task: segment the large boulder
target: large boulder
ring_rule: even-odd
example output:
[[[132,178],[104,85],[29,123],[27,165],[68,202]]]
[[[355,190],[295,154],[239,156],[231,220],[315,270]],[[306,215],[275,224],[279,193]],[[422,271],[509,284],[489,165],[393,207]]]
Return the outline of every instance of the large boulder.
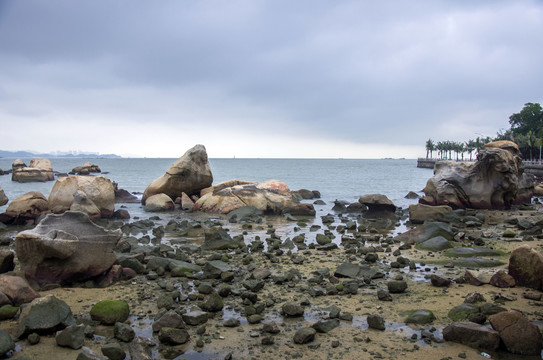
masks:
[[[4,191],[0,186],[0,206],[2,206],[8,203],[9,200]]]
[[[24,166],[21,160],[16,160],[12,165],[12,181],[15,181],[23,183],[30,182],[43,182],[50,181],[54,180],[54,175],[51,162],[47,159],[39,158],[41,159],[32,159],[28,167]]]
[[[69,211],[61,215],[48,214],[34,229],[20,232],[15,239],[16,253],[22,269],[29,280],[34,281],[39,285],[54,283],[70,283],[85,280],[99,275],[110,269],[117,259],[114,249],[121,236],[121,230],[109,231],[93,223],[85,213]]]
[[[515,143],[508,141],[498,141],[487,144],[478,154],[476,162],[457,162],[449,161],[437,162],[434,169],[434,176],[429,179],[424,190],[425,196],[418,202],[429,205],[448,205],[454,208],[508,209],[513,203],[525,201],[531,197],[535,183],[532,175],[524,173],[519,149]]]
[[[543,338],[537,326],[533,324],[523,315],[516,311],[509,311],[496,314],[489,317],[489,321],[492,326],[499,334],[501,339],[509,352],[522,355],[540,355],[543,347]]]
[[[6,210],[5,215],[9,219],[9,222],[17,224],[23,224],[29,221],[32,221],[36,219],[41,215],[49,211],[49,205],[46,197],[38,191],[32,191],[18,197],[18,198],[10,202]]]
[[[145,205],[147,198],[153,195],[163,193],[174,199],[181,196],[183,192],[189,195],[197,194],[203,189],[212,185],[213,178],[206,150],[203,145],[197,145],[190,149],[169,168],[164,175],[155,180],[146,188],[142,197],[142,204]]]
[[[283,182],[276,180],[270,180],[262,183],[233,180],[218,184],[210,189],[203,189],[202,196],[194,205],[193,209],[208,212],[226,214],[238,209],[249,206],[268,214],[277,214],[286,213],[304,215],[315,215],[315,210],[311,204],[301,204],[294,200],[288,186]]]
[[[517,285],[524,286],[538,290],[543,290],[543,255],[532,248],[528,245],[522,245],[511,253],[509,261],[508,273],[515,279]]]
[[[70,307],[63,301],[52,295],[48,295],[44,297],[36,299],[22,309],[18,325],[15,336],[20,339],[26,337],[29,333],[48,334],[53,333],[57,331],[76,324],[76,321],[72,314]]]
[[[115,194],[114,187],[110,179],[100,176],[93,177],[83,176],[72,176],[59,178],[54,185],[49,196],[49,206],[52,212],[58,214],[69,210],[86,211],[93,211],[98,208],[102,217],[111,217],[114,211],[115,203]],[[75,194],[80,190],[83,194]],[[94,214],[90,213],[91,217]]]

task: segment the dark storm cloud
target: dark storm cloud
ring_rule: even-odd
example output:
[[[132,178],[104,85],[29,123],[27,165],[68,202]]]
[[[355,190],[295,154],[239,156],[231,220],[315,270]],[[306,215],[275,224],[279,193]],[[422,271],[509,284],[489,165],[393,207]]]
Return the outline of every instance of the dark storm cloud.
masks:
[[[79,113],[97,117],[114,114],[121,121],[149,121],[180,126],[203,122],[202,126],[255,127],[270,132],[270,121],[276,121],[280,130],[302,131],[306,134],[349,140],[360,143],[376,142],[422,146],[427,137],[464,140],[479,133],[490,136],[507,125],[507,117],[528,101],[541,101],[540,83],[542,78],[543,48],[543,4],[538,1],[497,1],[475,2],[441,1],[330,2],[326,1],[158,1],[3,1],[0,10],[0,104],[5,108],[3,116],[46,113],[55,114],[60,107],[66,116]]]

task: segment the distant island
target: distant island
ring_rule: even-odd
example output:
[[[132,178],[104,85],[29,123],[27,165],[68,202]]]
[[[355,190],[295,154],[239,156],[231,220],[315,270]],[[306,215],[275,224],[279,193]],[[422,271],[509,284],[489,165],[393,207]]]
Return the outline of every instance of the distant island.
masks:
[[[121,156],[114,154],[85,153],[75,152],[66,152],[44,153],[38,153],[27,151],[8,151],[0,150],[0,158],[121,158]]]

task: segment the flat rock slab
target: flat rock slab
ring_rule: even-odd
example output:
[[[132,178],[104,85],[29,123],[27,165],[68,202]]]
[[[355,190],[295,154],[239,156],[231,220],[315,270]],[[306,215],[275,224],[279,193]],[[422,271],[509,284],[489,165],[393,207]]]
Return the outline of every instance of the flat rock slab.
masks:
[[[452,261],[454,265],[459,267],[478,268],[496,267],[501,265],[504,263],[498,260],[481,258],[473,257],[469,257],[461,259]]]
[[[499,256],[503,255],[499,251],[491,249],[480,247],[460,247],[452,249],[446,251],[444,255],[451,257],[472,257]]]
[[[498,332],[483,325],[481,325],[471,322],[455,322],[446,327],[443,331],[443,336],[446,341],[451,341],[459,343],[478,349],[482,349],[495,351],[499,348],[500,342],[500,337]]]
[[[447,239],[442,236],[438,236],[433,238],[432,238],[425,241],[419,244],[417,247],[424,250],[431,251],[442,251],[448,249],[452,247],[452,244]]]

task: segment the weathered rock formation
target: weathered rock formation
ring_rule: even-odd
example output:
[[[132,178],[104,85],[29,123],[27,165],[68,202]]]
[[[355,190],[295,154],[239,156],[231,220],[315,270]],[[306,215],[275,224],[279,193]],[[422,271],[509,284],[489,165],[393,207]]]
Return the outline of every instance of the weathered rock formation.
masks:
[[[15,239],[16,253],[24,273],[29,281],[33,281],[40,285],[52,283],[68,283],[85,280],[99,275],[110,269],[116,260],[114,249],[121,236],[121,230],[109,231],[91,222],[88,216],[81,212],[73,212],[69,211],[61,215],[48,214],[34,229],[20,232]]]
[[[425,196],[418,202],[429,205],[448,205],[454,208],[469,208],[506,209],[515,203],[529,202],[533,192],[534,184],[533,176],[524,173],[519,149],[515,143],[508,141],[498,141],[487,144],[479,153],[476,162],[461,162],[445,161],[436,163],[433,177],[429,179],[424,190]]]
[[[115,194],[113,185],[110,179],[100,176],[93,177],[83,176],[71,176],[67,177],[59,178],[53,187],[49,196],[49,207],[53,213],[61,213],[70,210],[83,211],[92,216],[96,215],[97,208],[101,217],[111,217],[114,211],[115,201]]]
[[[210,188],[202,190],[201,197],[194,205],[193,209],[207,212],[220,213],[226,214],[234,210],[249,206],[253,207],[268,214],[276,214],[289,213],[293,215],[315,215],[314,205],[299,203],[294,200],[288,187],[285,183],[277,180],[271,180],[261,183],[235,180],[231,180],[216,185]]]
[[[21,160],[16,160],[12,165],[13,172],[12,173],[12,181],[15,181],[23,183],[30,182],[41,182],[50,181],[54,180],[54,175],[51,162],[47,159],[32,159],[28,167],[24,166]]]
[[[8,203],[9,199],[8,198],[5,194],[2,188],[0,186],[0,206],[2,206]]]
[[[212,185],[213,178],[208,160],[206,149],[203,145],[197,145],[190,149],[169,168],[164,175],[153,181],[145,190],[142,199],[142,204],[145,205],[147,198],[153,195],[163,193],[174,199],[181,197],[183,192],[189,195],[197,194],[203,189]]]
[[[85,162],[82,166],[74,167],[70,173],[70,174],[83,175],[88,175],[91,173],[101,173],[101,170],[99,166],[95,165],[91,162]]]
[[[34,221],[41,215],[48,212],[49,208],[47,199],[43,194],[38,191],[33,191],[22,195],[9,203],[8,207],[2,217],[3,222],[15,224],[23,224]]]

